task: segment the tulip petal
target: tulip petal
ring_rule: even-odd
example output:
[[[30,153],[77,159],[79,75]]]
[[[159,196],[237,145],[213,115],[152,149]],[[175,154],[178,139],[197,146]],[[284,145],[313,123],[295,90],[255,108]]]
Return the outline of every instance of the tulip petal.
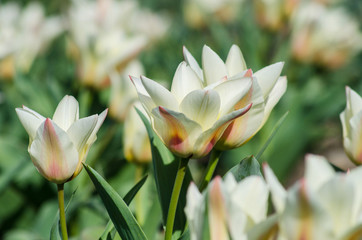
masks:
[[[161,107],[153,109],[152,114],[154,116],[153,120],[153,128],[164,143],[171,151],[179,156],[184,157],[190,157],[193,153],[193,147],[195,144],[197,137],[201,134],[202,130],[201,126],[197,123],[189,119],[182,113],[177,112]]]
[[[204,227],[203,224],[203,219],[205,214],[205,210],[204,197],[199,191],[196,185],[192,182],[188,188],[187,193],[186,199],[187,197],[187,203],[185,209],[185,213],[186,213],[189,224],[190,231],[190,235],[191,239],[202,239],[203,231],[202,231]]]
[[[203,47],[202,58],[202,65],[204,73],[204,81],[206,82],[206,86],[214,83],[227,76],[227,70],[225,65],[221,58],[212,50],[207,46],[206,45]]]
[[[245,106],[250,103],[253,104],[250,110],[244,115],[234,120],[227,128],[224,132],[222,136],[217,143],[216,148],[220,150],[226,150],[236,148],[244,144],[250,140],[260,129],[264,118],[264,110],[265,106],[264,101],[261,90],[257,82],[257,78],[253,78],[252,88],[249,91],[235,106],[235,109],[239,109]]]
[[[98,119],[96,125],[93,130],[89,138],[88,139],[87,144],[90,145],[94,143],[94,140],[95,142],[97,138],[96,135],[104,121],[108,113],[108,109],[107,109],[102,112],[102,113],[98,115]]]
[[[182,62],[178,67],[175,74],[172,82],[171,91],[179,102],[181,102],[186,95],[191,92],[198,89],[202,89],[203,88],[201,80],[197,77],[194,71],[188,66],[187,66],[185,62]]]
[[[219,94],[221,102],[220,107],[220,116],[222,116],[232,111],[233,110],[235,105],[243,99],[243,98],[248,92],[252,86],[252,78],[238,78],[234,79],[235,78],[224,81],[213,89]],[[244,105],[245,106],[251,102],[249,102]]]
[[[210,235],[210,240],[221,240],[221,239],[225,240],[229,239],[228,230],[226,224],[227,215],[226,210],[226,203],[223,194],[221,186],[222,182],[220,177],[218,175],[211,183],[209,194],[209,205],[208,209],[209,209],[208,215],[209,219]]]
[[[355,219],[351,218],[355,213],[353,208],[356,200],[355,195],[355,188],[351,182],[347,181],[346,176],[341,175],[333,178],[322,186],[318,192],[318,198],[323,205],[323,207],[328,213],[330,218],[333,222],[333,231],[336,236],[340,236],[355,224]]]
[[[218,117],[220,108],[220,98],[217,92],[212,90],[200,90],[202,89],[193,91],[186,96],[180,105],[180,110],[190,119],[200,124],[203,130],[207,130],[214,124]]]
[[[266,181],[269,187],[271,194],[272,201],[277,213],[280,213],[284,211],[287,193],[286,191],[280,183],[277,178],[268,164],[263,164],[263,170],[265,178]]]
[[[274,87],[277,81],[280,76],[284,64],[283,62],[279,62],[274,64],[273,64],[263,68],[255,73],[254,75],[257,79],[260,86],[263,92],[264,99],[266,99]]]
[[[259,176],[249,176],[239,183],[234,191],[232,195],[232,200],[254,221],[252,225],[261,221],[266,218],[267,208],[268,204],[267,204],[269,193],[268,188],[266,184],[263,179]]]
[[[362,140],[361,136],[362,132],[362,111],[350,118],[349,124],[351,129],[350,135],[348,138],[344,138],[344,147],[346,152],[349,156],[352,161],[359,165],[362,163],[362,144],[361,146]]]
[[[303,180],[294,185],[288,192],[285,210],[281,216],[280,223],[280,232],[289,240],[312,239],[333,239],[332,230],[333,229],[331,219],[325,210],[308,190]]]
[[[347,118],[349,119],[354,115],[361,111],[362,111],[362,98],[353,90],[349,87],[347,85],[346,90],[346,97],[347,101],[346,102],[347,104],[346,109],[348,109],[347,114]]]
[[[22,124],[29,135],[30,139],[30,142],[32,142],[36,135],[36,132],[37,130],[41,124],[41,123],[45,121],[45,118],[39,114],[25,107],[21,108],[16,108],[16,112]]]
[[[335,171],[333,169],[328,163],[327,159],[322,156],[315,155],[311,154],[307,154],[306,157],[306,163],[305,178],[307,186],[311,191],[316,191],[335,175]]]
[[[88,117],[80,119],[72,124],[68,130],[68,132],[67,130],[68,135],[75,146],[77,148],[78,152],[82,152],[82,151],[94,129],[97,123],[98,117],[97,115],[93,115]]]
[[[278,102],[285,92],[287,87],[287,81],[286,77],[280,77],[277,81],[273,88],[269,94],[268,99],[267,97],[265,107],[264,114],[264,118],[262,123],[261,126],[262,127],[268,119],[269,116],[271,112],[274,107]]]
[[[156,106],[157,107],[153,100],[152,99],[147,92],[142,83],[140,78],[130,76],[130,78],[134,85],[137,91],[139,99],[142,104],[149,115],[151,114],[152,108],[153,110]]]
[[[179,104],[174,96],[174,95],[161,85],[154,81],[143,76],[141,76],[141,80],[144,87],[149,95],[152,99],[156,106],[161,106],[167,108],[171,110],[178,111],[178,106]]]
[[[65,131],[67,131],[70,126],[77,120],[79,119],[79,105],[77,100],[72,96],[70,96],[66,95],[59,103],[57,107],[53,116],[53,121],[60,127]]]
[[[225,64],[227,68],[228,74],[229,76],[233,76],[247,69],[247,67],[242,53],[240,49],[237,45],[234,44],[230,49]]]
[[[32,161],[42,175],[50,181],[57,183],[64,183],[72,176],[78,163],[78,153],[74,145],[69,138],[66,132],[59,127],[49,119],[46,119],[39,127],[34,140],[30,147],[29,151]]]
[[[187,49],[184,45],[183,50],[184,59],[186,62],[196,74],[202,82],[204,82],[203,78],[203,74],[202,70],[199,65],[195,59]]]
[[[218,120],[217,120],[211,128],[203,132],[198,138],[195,145],[194,146],[194,158],[199,158],[204,156],[208,154],[222,135],[225,130],[230,123],[230,122],[246,113],[251,107],[252,104],[250,104],[244,108],[234,111],[233,112],[223,116]]]

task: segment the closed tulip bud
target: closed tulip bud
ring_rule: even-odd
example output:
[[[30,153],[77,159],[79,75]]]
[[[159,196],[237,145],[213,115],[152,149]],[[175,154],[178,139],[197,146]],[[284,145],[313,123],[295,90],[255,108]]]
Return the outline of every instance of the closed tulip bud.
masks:
[[[52,182],[59,184],[66,182],[76,177],[81,171],[91,145],[95,142],[97,133],[107,114],[107,110],[103,111],[100,115],[95,114],[91,116],[79,119],[79,106],[77,100],[71,96],[65,96],[58,105],[52,119],[43,117],[38,113],[24,106],[16,109],[17,114],[22,124],[29,135],[29,142],[28,151],[32,161],[40,173],[47,179]]]
[[[362,98],[354,91],[348,87],[346,87],[346,107],[344,111],[340,115],[340,119],[342,124],[343,132],[343,142],[345,151],[351,161],[358,165],[362,165]]]

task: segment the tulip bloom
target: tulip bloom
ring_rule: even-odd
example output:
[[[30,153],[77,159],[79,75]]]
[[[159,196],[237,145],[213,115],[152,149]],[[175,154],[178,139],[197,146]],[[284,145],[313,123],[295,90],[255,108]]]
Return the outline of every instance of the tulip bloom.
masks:
[[[225,76],[215,76],[214,84],[208,86],[208,83],[203,81],[186,62],[182,62],[177,69],[175,73],[170,91],[154,81],[143,76],[141,78],[131,77],[136,88],[141,102],[150,117],[152,126],[154,130],[168,148],[177,155],[184,158],[201,158],[209,153],[224,131],[231,121],[245,114],[250,108],[252,104],[246,104],[241,108],[237,110],[232,109],[247,93],[251,86],[251,78],[239,76],[225,80]]]
[[[217,54],[208,47],[204,46],[202,54],[202,70],[199,66],[197,62],[185,47],[184,50],[184,56],[186,61],[191,67],[196,75],[209,85],[213,85],[221,78],[226,77],[226,80],[237,76],[252,77],[252,86],[249,91],[238,103],[234,105],[234,110],[238,110],[248,103],[253,103],[251,109],[243,116],[234,120],[224,132],[214,148],[221,150],[226,150],[236,148],[244,144],[248,141],[260,130],[267,120],[273,108],[278,102],[286,90],[287,84],[286,77],[280,77],[284,63],[280,62],[270,65],[254,73],[246,65],[243,55],[238,46],[234,45],[230,48],[225,64]]]
[[[232,174],[228,174],[223,182],[220,177],[216,177],[209,185],[206,191],[201,194],[195,184],[191,183],[187,192],[187,202],[185,211],[189,224],[191,240],[204,239],[219,240],[236,239],[247,239],[247,232],[258,223],[266,219],[269,192],[267,186],[262,177],[258,176],[250,176],[237,183]]]
[[[340,119],[342,124],[343,132],[343,138],[344,148],[346,153],[352,162],[358,165],[362,165],[362,98],[354,91],[348,87],[346,87],[346,107],[344,111],[340,115]]]
[[[79,106],[77,100],[71,96],[65,96],[58,105],[52,119],[43,117],[38,113],[24,106],[16,109],[17,114],[22,124],[29,135],[29,142],[28,151],[32,161],[38,170],[45,178],[54,183],[61,184],[74,178],[79,174],[82,169],[82,162],[84,162],[91,146],[96,141],[96,135],[107,114],[107,110],[103,111],[100,115],[96,114],[91,116],[79,119]]]
[[[303,239],[307,240],[318,239],[359,239],[362,231],[362,200],[361,202],[362,191],[360,184],[362,180],[362,168],[357,168],[345,174],[338,173],[329,165],[327,160],[323,157],[314,155],[307,155],[306,160],[306,171],[303,179],[299,181],[287,191],[280,184],[270,168],[266,164],[264,167],[264,174],[272,196],[272,201],[279,216],[279,235],[280,239]]]

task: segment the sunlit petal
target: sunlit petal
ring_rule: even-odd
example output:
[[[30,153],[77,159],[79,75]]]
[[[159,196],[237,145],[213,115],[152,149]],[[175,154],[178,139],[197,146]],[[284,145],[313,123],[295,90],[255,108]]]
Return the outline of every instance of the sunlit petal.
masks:
[[[57,107],[53,116],[53,121],[60,127],[65,131],[67,131],[70,126],[77,120],[79,119],[79,105],[77,100],[72,96],[70,96],[66,95],[59,103]]]
[[[229,76],[233,76],[247,69],[247,67],[242,53],[240,49],[237,45],[234,44],[230,49],[225,64],[227,68],[228,74]]]
[[[203,48],[202,57],[202,65],[204,73],[204,81],[209,85],[220,80],[221,79],[227,76],[227,70],[225,65],[221,58],[209,47],[205,45]]]

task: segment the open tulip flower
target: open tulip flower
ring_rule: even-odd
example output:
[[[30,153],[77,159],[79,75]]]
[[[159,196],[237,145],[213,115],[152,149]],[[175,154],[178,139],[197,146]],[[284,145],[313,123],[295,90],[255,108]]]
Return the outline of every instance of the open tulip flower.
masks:
[[[202,70],[194,58],[186,48],[184,48],[184,56],[186,61],[190,66],[196,75],[207,85],[214,86],[222,78],[227,81],[241,76],[252,78],[252,86],[244,97],[233,106],[234,110],[240,109],[249,103],[253,104],[250,110],[243,116],[235,119],[227,128],[217,143],[215,147],[220,150],[226,150],[235,148],[244,144],[248,141],[260,130],[267,120],[272,110],[286,90],[287,84],[286,77],[280,77],[284,63],[280,62],[270,65],[254,73],[247,67],[241,51],[238,46],[234,45],[230,49],[229,53],[225,62],[212,50],[208,46],[204,46],[202,54]],[[228,94],[232,94],[232,90],[230,87]]]
[[[250,176],[237,183],[232,174],[227,174],[224,181],[220,177],[216,177],[209,185],[207,189],[201,194],[195,184],[191,183],[188,189],[187,196],[187,202],[185,211],[189,224],[191,240],[205,239],[218,240],[225,240],[229,239],[238,240],[243,240],[247,239],[247,232],[258,223],[266,219],[269,192],[266,184],[263,178],[259,176]]]
[[[234,110],[235,104],[245,97],[251,87],[252,81],[251,77],[237,76],[226,80],[225,76],[216,76],[212,85],[208,85],[186,62],[182,62],[178,67],[174,76],[170,91],[154,81],[143,76],[139,78],[135,77],[131,78],[136,87],[140,100],[151,119],[151,123],[154,130],[172,153],[184,158],[200,158],[208,154],[211,150],[231,121],[245,114],[251,108],[251,103],[247,103],[240,109]]]
[[[91,116],[79,119],[79,106],[77,100],[71,96],[65,96],[58,105],[52,119],[44,117],[32,110],[24,106],[16,109],[17,114],[22,124],[29,135],[29,143],[28,150],[32,161],[38,170],[45,178],[54,183],[61,184],[74,178],[79,174],[82,169],[82,164],[85,160],[88,152],[91,146],[96,140],[96,135],[107,114],[107,110],[103,111],[100,115],[96,114]]]
[[[307,155],[305,176],[287,191],[280,184],[270,168],[265,164],[264,171],[265,177],[270,189],[274,206],[279,217],[279,239],[304,239],[308,240],[321,239],[359,239],[362,235],[362,189],[359,187],[362,179],[362,168],[360,167],[346,173],[336,173],[324,157],[313,155]]]
[[[343,131],[343,139],[344,147],[345,151],[348,156],[355,164],[360,165],[362,164],[362,119],[362,98],[354,91],[348,87],[346,87],[346,107],[344,111],[340,115],[340,119],[342,123]]]

